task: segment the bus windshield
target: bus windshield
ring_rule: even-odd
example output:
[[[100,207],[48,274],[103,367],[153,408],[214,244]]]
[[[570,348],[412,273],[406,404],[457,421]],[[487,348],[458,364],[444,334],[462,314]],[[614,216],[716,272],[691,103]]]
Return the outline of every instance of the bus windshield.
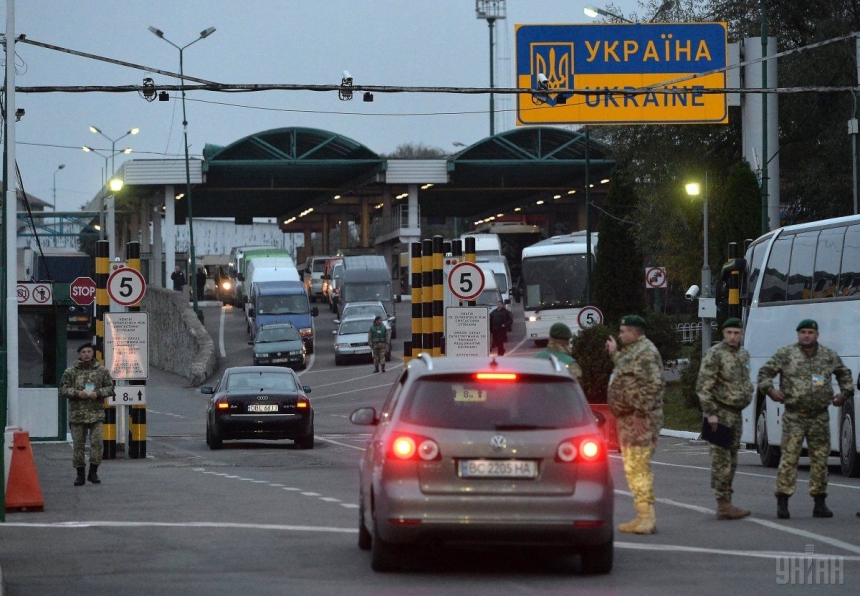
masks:
[[[538,256],[522,259],[522,274],[524,285],[524,309],[529,310],[581,307],[586,305],[586,254],[561,254],[559,255]]]

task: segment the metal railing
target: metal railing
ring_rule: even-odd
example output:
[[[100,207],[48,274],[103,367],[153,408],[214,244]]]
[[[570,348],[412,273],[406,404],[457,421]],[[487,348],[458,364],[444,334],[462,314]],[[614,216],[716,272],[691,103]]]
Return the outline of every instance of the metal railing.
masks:
[[[682,344],[692,344],[701,337],[701,331],[702,325],[700,321],[696,323],[680,323],[676,325],[676,331],[683,336],[681,340]],[[718,330],[716,321],[711,321],[711,327],[712,333]]]

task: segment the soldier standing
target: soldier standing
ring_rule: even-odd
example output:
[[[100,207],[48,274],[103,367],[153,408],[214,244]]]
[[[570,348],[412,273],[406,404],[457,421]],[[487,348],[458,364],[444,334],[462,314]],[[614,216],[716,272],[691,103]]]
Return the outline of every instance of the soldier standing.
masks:
[[[718,503],[717,518],[730,520],[739,519],[750,515],[750,511],[732,506],[732,484],[736,469],[742,422],[741,412],[751,401],[754,388],[750,378],[750,358],[748,353],[741,345],[743,338],[743,327],[740,318],[730,318],[722,324],[723,341],[710,349],[702,360],[696,388],[704,414],[715,433],[719,423],[731,428],[731,446],[726,448],[711,443],[712,468],[711,473],[711,488],[715,491]]]
[[[818,343],[818,323],[811,319],[804,319],[797,325],[798,342],[779,349],[758,372],[758,390],[777,402],[783,404],[781,454],[776,486],[777,518],[789,520],[788,499],[795,493],[798,462],[804,439],[807,443],[810,462],[810,476],[809,491],[814,500],[813,517],[828,518],[834,516],[826,504],[828,475],[827,460],[830,453],[829,405],[839,406],[853,395],[853,379],[849,370],[835,351]],[[841,392],[833,395],[831,387],[832,375],[837,379]],[[780,374],[780,390],[774,387],[773,378]]]
[[[374,373],[380,372],[381,365],[381,372],[385,373],[385,356],[389,349],[390,343],[390,333],[387,328],[383,325],[381,316],[376,316],[372,326],[368,332],[368,343],[371,347],[375,368]]]
[[[637,516],[634,520],[618,526],[619,531],[640,534],[652,534],[656,532],[655,501],[651,460],[663,422],[663,395],[665,387],[663,376],[663,363],[657,348],[644,335],[646,320],[636,314],[621,317],[619,337],[621,345],[620,351],[612,335],[606,342],[606,348],[612,357],[615,365],[610,381],[608,392],[608,404],[611,412],[617,418],[619,442],[621,446],[625,475],[634,499]]]
[[[103,444],[104,399],[114,394],[114,384],[108,372],[94,357],[94,350],[92,344],[83,344],[78,349],[78,361],[64,372],[60,385],[60,396],[69,399],[69,422],[73,443],[73,465],[78,472],[74,485],[81,486],[85,484],[85,446],[88,433],[90,438],[89,472],[86,477],[92,484],[101,484],[97,472],[102,460]]]
[[[549,335],[550,335],[546,349],[534,355],[535,358],[540,358],[549,359],[550,355],[555,357],[569,370],[567,371],[581,381],[582,375],[582,369],[576,362],[572,355],[570,345],[570,341],[572,337],[572,333],[569,327],[563,323],[556,323],[551,326]]]

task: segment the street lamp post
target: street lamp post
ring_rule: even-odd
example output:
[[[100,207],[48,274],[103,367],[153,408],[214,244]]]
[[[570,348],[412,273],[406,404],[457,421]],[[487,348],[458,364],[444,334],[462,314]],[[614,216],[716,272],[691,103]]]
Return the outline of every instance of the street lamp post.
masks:
[[[134,135],[138,134],[140,129],[136,127],[130,129],[123,135],[115,139],[112,139],[106,135],[98,128],[90,125],[89,130],[95,134],[99,134],[111,142],[111,172],[109,176],[106,172],[106,178],[110,178],[115,172],[115,167],[114,156],[118,153],[115,149],[116,142],[130,135]],[[130,153],[131,149],[130,148],[119,152]]]
[[[186,48],[200,40],[205,38],[215,32],[216,28],[210,27],[200,32],[199,37],[184,46],[179,46],[164,37],[164,32],[150,25],[148,29],[155,35],[168,43],[179,51],[180,65],[180,79],[183,119],[184,151],[185,155],[186,187],[189,235],[189,255],[191,263],[189,273],[189,283],[193,308],[199,320],[203,323],[203,314],[198,307],[198,297],[195,283],[191,283],[196,265],[196,260],[193,229],[193,205],[191,187],[187,121],[185,99],[185,87],[183,53]]]
[[[110,178],[108,171],[108,160],[113,158],[114,155],[121,153],[129,154],[133,151],[130,147],[117,151],[113,151],[109,156],[100,151],[88,146],[82,146],[82,150],[85,152],[97,154],[105,159],[105,166],[103,172],[103,184],[107,184]]]
[[[53,175],[53,185],[52,189],[53,191],[52,197],[53,195],[53,203],[54,209],[56,212],[56,176],[59,171],[65,168],[65,164],[59,164]]]
[[[506,19],[506,0],[476,0],[476,15],[478,19],[483,19],[487,20],[489,28],[490,87],[494,89],[494,24],[496,19]],[[489,95],[490,136],[494,136],[494,95],[491,91]]]
[[[685,185],[688,195],[693,196],[697,196],[701,193],[703,205],[703,264],[701,274],[701,287],[700,310],[706,312],[710,305],[703,309],[701,305],[704,300],[707,305],[712,299],[710,290],[711,286],[711,271],[709,265],[708,242],[708,180],[706,171],[704,179],[704,188],[700,188],[699,183],[689,183]],[[702,317],[702,353],[703,357],[711,345],[711,318]]]

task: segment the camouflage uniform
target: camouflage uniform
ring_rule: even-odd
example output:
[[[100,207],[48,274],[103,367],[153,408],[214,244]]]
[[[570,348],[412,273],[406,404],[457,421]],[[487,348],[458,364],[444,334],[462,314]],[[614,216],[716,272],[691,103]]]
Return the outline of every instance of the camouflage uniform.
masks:
[[[368,333],[368,344],[370,345],[373,357],[374,365],[378,367],[381,366],[384,368],[385,360],[385,356],[388,350],[390,343],[390,333],[384,324],[382,325],[372,325]]]
[[[751,403],[754,387],[750,379],[750,358],[748,352],[742,347],[734,348],[722,341],[706,353],[701,364],[696,389],[705,416],[717,415],[720,423],[730,427],[732,431],[732,444],[729,450],[711,443],[712,468],[711,473],[711,486],[714,490],[718,499],[731,500],[733,480],[737,466],[737,455],[740,443],[742,419],[741,411]]]
[[[650,463],[663,422],[663,394],[665,387],[663,376],[663,364],[657,348],[643,335],[612,354],[615,366],[608,389],[608,404],[611,412],[617,419],[619,443],[621,447],[625,474],[636,503],[654,504],[653,478]],[[645,419],[646,429],[644,433],[638,433],[633,426],[634,415]]]
[[[103,446],[103,428],[105,404],[104,399],[84,399],[78,398],[78,392],[86,388],[87,383],[92,383],[100,398],[106,398],[114,395],[114,384],[107,370],[96,359],[86,363],[79,360],[64,372],[60,385],[59,395],[69,400],[68,419],[73,441],[73,467],[82,469],[85,465],[84,454],[87,434],[90,434],[90,465],[101,465]]]
[[[780,374],[780,389],[785,395],[782,422],[781,458],[777,478],[776,495],[793,495],[796,487],[797,467],[804,438],[807,442],[810,465],[810,478],[809,493],[813,496],[826,496],[828,479],[827,460],[830,453],[829,406],[833,401],[831,377],[835,375],[842,393],[846,399],[853,396],[853,385],[851,373],[834,350],[819,344],[811,355],[807,355],[798,343],[779,349],[758,372],[758,391],[766,394],[774,388],[773,377]]]
[[[558,340],[550,339],[546,349],[534,355],[535,358],[541,358],[548,359],[552,356],[556,357],[563,366],[565,366],[570,374],[578,379],[582,379],[582,369],[570,353],[569,340]]]

